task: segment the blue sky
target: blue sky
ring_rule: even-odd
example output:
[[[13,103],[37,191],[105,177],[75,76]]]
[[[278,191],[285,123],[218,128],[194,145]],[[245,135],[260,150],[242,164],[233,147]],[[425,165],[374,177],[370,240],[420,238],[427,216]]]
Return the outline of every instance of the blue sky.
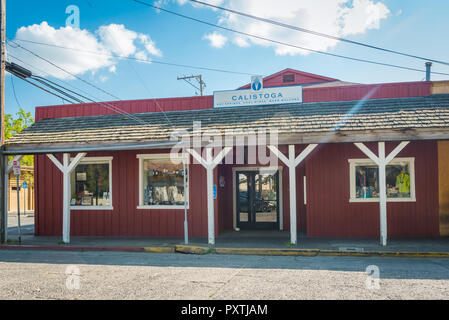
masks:
[[[149,8],[129,0],[13,1],[7,0],[7,36],[11,39],[24,39],[78,48],[78,51],[19,42],[24,47],[63,66],[69,71],[122,99],[138,99],[195,95],[195,90],[183,81],[176,81],[180,75],[202,74],[207,85],[205,94],[211,94],[215,90],[233,89],[249,82],[251,76],[140,62],[83,52],[81,50],[124,55],[128,57],[236,71],[251,74],[269,75],[285,68],[291,68],[358,83],[421,81],[426,74],[348,61],[315,53],[293,52],[289,49],[243,39],[237,40],[233,34]],[[449,2],[445,0],[422,1],[418,0],[346,0],[296,1],[290,0],[265,1],[209,0],[215,3],[239,10],[250,10],[253,14],[311,29],[343,36],[350,39],[431,58],[449,61],[449,43],[447,40]],[[242,30],[333,53],[423,69],[424,61],[401,57],[343,43],[331,42],[323,38],[306,36],[295,32],[262,25],[248,19],[225,16],[222,12],[192,5],[184,0],[161,0],[157,2],[165,8],[217,24]],[[6,74],[5,85],[6,113],[15,113],[19,105],[34,114],[34,106],[61,104],[61,100],[35,88],[19,79]],[[8,47],[8,53],[40,69],[32,71],[53,80],[68,83],[101,101],[114,99],[63,73],[19,48]],[[80,9],[80,25],[78,31],[66,31],[66,7],[74,4]],[[434,64],[434,71],[449,73],[449,66]],[[373,21],[365,22],[372,18],[366,7],[378,9]],[[443,80],[449,77],[434,75],[433,80]],[[12,83],[18,100],[14,96]]]

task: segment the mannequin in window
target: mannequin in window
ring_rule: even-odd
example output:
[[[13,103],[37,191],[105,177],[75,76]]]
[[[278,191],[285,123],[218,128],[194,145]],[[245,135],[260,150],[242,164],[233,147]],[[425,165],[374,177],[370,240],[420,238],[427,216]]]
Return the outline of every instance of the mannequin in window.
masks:
[[[404,167],[402,167],[401,172],[397,177],[396,180],[396,186],[399,190],[399,195],[402,197],[408,197],[410,193],[410,178],[409,176],[406,172]]]

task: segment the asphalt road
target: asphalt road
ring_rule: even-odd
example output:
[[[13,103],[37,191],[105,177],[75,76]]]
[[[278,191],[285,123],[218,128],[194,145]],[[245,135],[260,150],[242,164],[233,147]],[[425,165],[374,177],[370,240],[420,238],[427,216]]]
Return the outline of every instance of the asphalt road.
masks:
[[[197,255],[107,252],[84,252],[0,250],[0,299],[227,299],[416,299],[449,299],[449,259],[391,258],[365,257],[285,257],[222,255]],[[379,286],[376,290],[376,279],[366,273],[366,267],[376,265],[379,271]]]

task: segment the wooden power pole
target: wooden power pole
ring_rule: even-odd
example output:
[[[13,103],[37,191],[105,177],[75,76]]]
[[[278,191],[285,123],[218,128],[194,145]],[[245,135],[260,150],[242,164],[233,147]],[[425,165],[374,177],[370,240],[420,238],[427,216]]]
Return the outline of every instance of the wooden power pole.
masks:
[[[5,136],[4,124],[5,108],[4,86],[6,53],[5,42],[6,36],[5,32],[6,26],[6,0],[0,0],[0,147],[2,152]],[[6,204],[6,189],[5,183],[6,179],[5,172],[5,168],[7,164],[7,158],[0,151],[0,234],[0,243],[4,243],[7,241],[6,236],[7,207]]]

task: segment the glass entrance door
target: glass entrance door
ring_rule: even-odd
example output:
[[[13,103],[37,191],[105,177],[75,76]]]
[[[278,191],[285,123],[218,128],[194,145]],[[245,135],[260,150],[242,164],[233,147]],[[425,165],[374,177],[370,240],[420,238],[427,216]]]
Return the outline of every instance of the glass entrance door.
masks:
[[[278,179],[278,172],[274,173],[270,172],[246,171],[236,171],[237,179],[237,227],[244,229],[272,229],[274,230],[279,228],[279,207],[278,196],[279,192]]]

